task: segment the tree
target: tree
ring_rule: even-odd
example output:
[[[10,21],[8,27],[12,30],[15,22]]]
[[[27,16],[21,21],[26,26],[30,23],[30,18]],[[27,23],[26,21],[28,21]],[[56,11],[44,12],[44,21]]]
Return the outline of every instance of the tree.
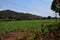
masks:
[[[48,15],[47,19],[51,19],[53,17],[49,16]]]
[[[47,19],[47,17],[43,17],[43,19]]]
[[[59,13],[59,17],[60,15],[60,0],[53,0],[51,7],[51,10],[55,11],[55,13]]]

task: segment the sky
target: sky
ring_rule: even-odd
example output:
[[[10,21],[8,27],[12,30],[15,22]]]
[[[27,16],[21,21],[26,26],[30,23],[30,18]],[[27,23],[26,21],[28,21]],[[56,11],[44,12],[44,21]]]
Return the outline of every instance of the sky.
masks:
[[[41,16],[45,17],[48,16],[52,16],[53,17],[55,15],[53,11],[51,9],[52,0],[0,0],[0,10],[6,10],[7,9],[15,11],[20,12],[28,13]]]

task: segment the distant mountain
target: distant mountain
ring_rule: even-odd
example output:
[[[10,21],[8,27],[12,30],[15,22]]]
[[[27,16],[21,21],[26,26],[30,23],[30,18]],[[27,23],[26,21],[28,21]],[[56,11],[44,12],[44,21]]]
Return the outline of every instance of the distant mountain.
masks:
[[[38,20],[44,18],[41,16],[34,15],[27,13],[15,12],[16,11],[6,10],[2,10],[4,11],[0,11],[0,20],[4,19],[5,20]]]

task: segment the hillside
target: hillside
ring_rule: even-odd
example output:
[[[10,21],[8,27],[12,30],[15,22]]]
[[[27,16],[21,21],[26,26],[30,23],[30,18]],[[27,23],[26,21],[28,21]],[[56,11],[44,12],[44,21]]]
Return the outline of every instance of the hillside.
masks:
[[[42,16],[33,15],[28,13],[15,12],[16,11],[6,10],[2,10],[4,11],[0,11],[0,19],[9,20],[35,20],[42,19]]]

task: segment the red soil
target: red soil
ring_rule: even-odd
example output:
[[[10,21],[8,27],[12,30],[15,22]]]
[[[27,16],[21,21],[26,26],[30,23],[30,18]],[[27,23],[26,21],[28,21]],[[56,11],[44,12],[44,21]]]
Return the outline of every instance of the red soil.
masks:
[[[60,29],[58,30],[53,31],[46,33],[39,33],[39,35],[38,36],[33,32],[29,31],[25,32],[21,32],[19,31],[13,32],[2,34],[0,34],[0,40],[25,40],[29,37],[33,36],[35,34],[35,38],[34,36],[33,40],[60,40]]]

